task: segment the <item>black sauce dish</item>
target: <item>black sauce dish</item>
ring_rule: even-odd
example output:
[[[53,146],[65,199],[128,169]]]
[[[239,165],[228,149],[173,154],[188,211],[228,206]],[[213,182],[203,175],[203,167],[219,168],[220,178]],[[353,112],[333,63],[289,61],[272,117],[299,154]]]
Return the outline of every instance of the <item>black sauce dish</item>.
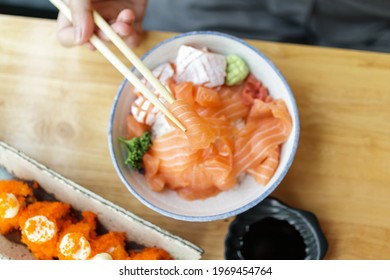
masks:
[[[324,258],[328,248],[328,244],[317,219],[313,213],[291,207],[277,199],[272,197],[268,197],[259,204],[245,212],[238,215],[230,225],[225,241],[225,259],[230,260],[319,260]]]

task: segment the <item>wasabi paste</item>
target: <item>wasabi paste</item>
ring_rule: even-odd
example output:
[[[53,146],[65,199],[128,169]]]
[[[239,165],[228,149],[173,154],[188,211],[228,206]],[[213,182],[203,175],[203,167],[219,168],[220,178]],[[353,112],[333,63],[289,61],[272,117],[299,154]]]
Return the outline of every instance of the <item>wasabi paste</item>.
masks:
[[[231,54],[226,57],[227,64],[226,69],[226,74],[225,83],[230,86],[237,85],[241,84],[249,74],[249,68],[247,64],[242,58],[237,55],[233,54]]]

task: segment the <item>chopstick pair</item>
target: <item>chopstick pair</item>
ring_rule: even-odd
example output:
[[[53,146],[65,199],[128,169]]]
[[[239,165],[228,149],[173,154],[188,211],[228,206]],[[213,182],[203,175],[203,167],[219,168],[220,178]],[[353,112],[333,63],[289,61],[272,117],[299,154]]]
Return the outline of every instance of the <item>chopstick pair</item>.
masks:
[[[142,81],[131,71],[128,68],[103,42],[100,38],[93,34],[90,40],[91,44],[105,56],[108,61],[135,87],[140,91],[143,96],[147,99],[166,116],[183,131],[187,131],[181,123],[166,107],[155,94],[150,91]],[[124,55],[132,64],[144,77],[161,95],[169,104],[173,103],[175,99],[169,91],[161,83],[138,57],[115,32],[99,13],[93,10],[93,17],[95,23]],[[72,21],[72,16],[69,7],[61,0],[49,0],[58,10],[62,12],[69,21]]]

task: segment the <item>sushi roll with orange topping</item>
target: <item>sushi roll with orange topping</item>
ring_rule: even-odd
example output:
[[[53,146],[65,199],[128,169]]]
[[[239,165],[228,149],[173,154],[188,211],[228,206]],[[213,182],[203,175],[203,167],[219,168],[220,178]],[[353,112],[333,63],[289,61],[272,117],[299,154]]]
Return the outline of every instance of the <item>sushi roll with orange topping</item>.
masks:
[[[129,253],[129,259],[134,260],[171,260],[173,259],[168,252],[160,248],[151,247],[147,247],[139,251],[131,250]]]
[[[82,213],[82,220],[76,223],[66,225],[61,232],[57,245],[57,255],[60,260],[85,260],[90,258],[92,253],[91,239],[95,238],[96,234],[96,216],[93,212],[86,211]]]
[[[69,213],[71,208],[70,205],[60,202],[54,202],[40,201],[29,205],[22,213],[19,220],[19,224],[22,236],[21,240],[31,251],[37,259],[53,259],[57,257],[57,244],[59,233],[64,225],[69,221]]]
[[[5,180],[0,182],[0,234],[7,234],[13,230],[18,229],[18,220],[22,211],[24,210],[27,200],[32,197],[32,191],[30,187],[25,183],[21,181],[13,180]]]
[[[89,211],[80,212],[68,204],[58,201],[35,182],[31,183],[17,180],[2,180],[0,184],[0,234],[4,234],[17,229],[20,233],[15,240],[6,244],[23,243],[32,254],[28,257],[43,260],[128,260],[132,259],[143,260],[163,260],[172,258],[165,250],[157,248],[146,248],[139,250],[127,249],[130,245],[126,239],[126,233],[109,231],[104,226],[97,228],[97,215]]]
[[[125,248],[126,244],[126,238],[125,233],[121,232],[113,232],[109,232],[99,236],[92,241],[94,255],[91,259],[104,259],[123,260],[128,258],[128,254]]]

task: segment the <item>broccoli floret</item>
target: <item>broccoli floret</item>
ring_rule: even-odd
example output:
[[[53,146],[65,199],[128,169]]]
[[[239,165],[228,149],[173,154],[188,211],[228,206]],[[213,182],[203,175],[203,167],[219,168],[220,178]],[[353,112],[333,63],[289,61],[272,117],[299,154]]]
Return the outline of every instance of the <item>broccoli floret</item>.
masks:
[[[117,139],[124,144],[125,144],[128,154],[127,152],[127,159],[125,160],[125,164],[130,166],[136,169],[140,169],[142,166],[143,159],[143,155],[147,152],[152,144],[151,136],[149,132],[145,132],[141,137],[136,137],[129,140],[122,138]]]
[[[152,144],[151,135],[149,132],[146,132],[139,138],[141,147],[143,152],[146,153],[148,151]]]

